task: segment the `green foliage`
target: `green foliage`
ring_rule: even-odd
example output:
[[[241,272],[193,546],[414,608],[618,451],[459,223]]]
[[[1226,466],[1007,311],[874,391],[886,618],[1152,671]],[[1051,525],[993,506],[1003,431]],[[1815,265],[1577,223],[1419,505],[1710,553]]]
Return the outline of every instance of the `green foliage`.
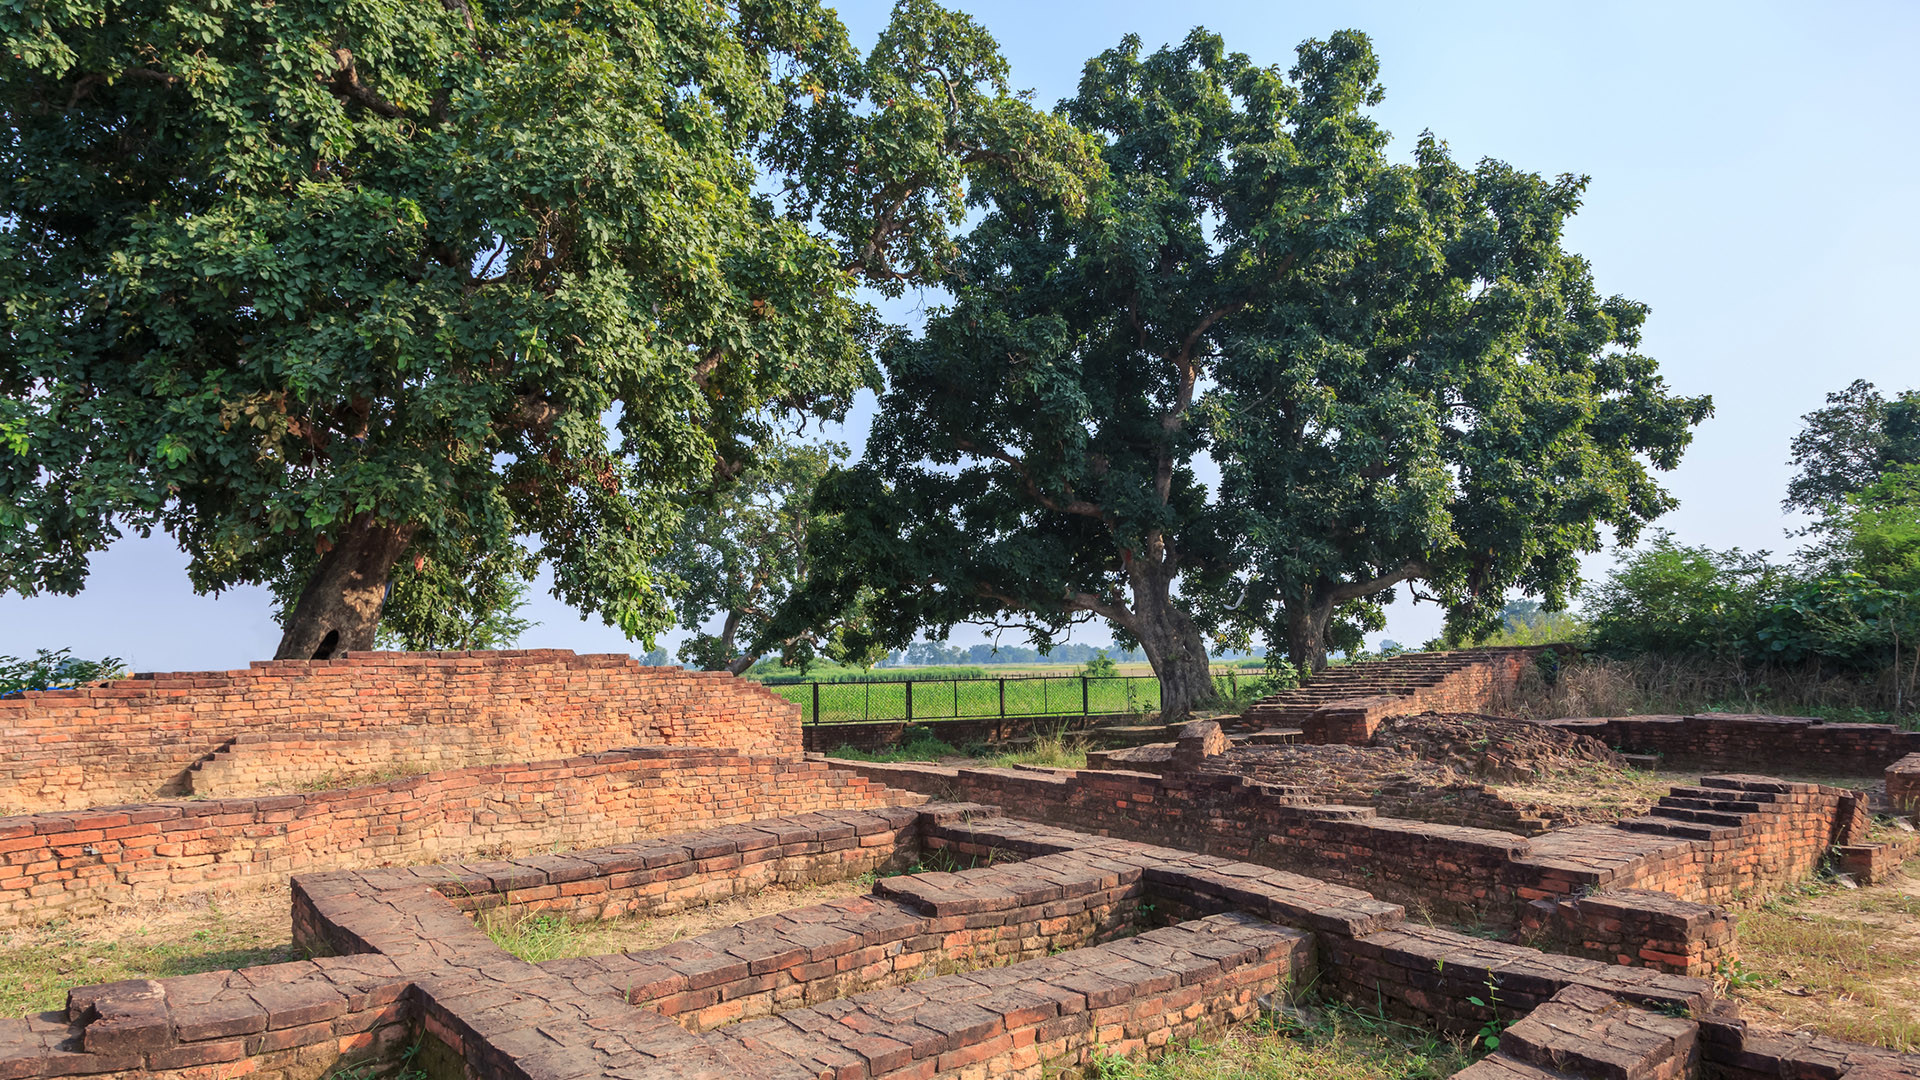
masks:
[[[89,558],[124,530],[168,530],[189,554],[191,581],[202,591],[274,579],[299,558],[371,529],[436,565],[460,567],[524,541],[553,569],[556,595],[643,640],[670,624],[668,584],[653,561],[672,544],[681,498],[750,463],[782,411],[836,418],[874,374],[867,353],[876,318],[852,296],[860,280],[891,290],[934,273],[972,181],[1017,176],[1074,202],[1086,163],[1077,134],[1008,91],[993,41],[967,19],[920,0],[903,0],[874,53],[862,59],[831,12],[812,0],[752,0],[738,4],[400,3],[60,0],[0,11],[7,54],[0,95],[10,125],[0,206],[0,297],[10,326],[0,350],[0,589],[72,593],[84,585]],[[756,154],[788,188],[785,207],[764,193]]]
[[[1889,401],[1866,380],[1856,380],[1844,390],[1826,395],[1826,406],[1803,416],[1803,429],[1793,438],[1791,462],[1798,470],[1789,483],[1783,505],[1787,509],[1816,513],[1875,482],[1881,475],[1900,466],[1920,464],[1920,391],[1906,390]]]
[[[1522,599],[1509,602],[1502,611],[1498,629],[1476,640],[1476,644],[1491,646],[1526,646],[1585,642],[1589,631],[1585,620],[1571,612],[1546,610],[1536,601]]]
[[[0,697],[10,696],[29,690],[74,688],[86,684],[126,677],[125,662],[114,656],[95,661],[72,657],[70,649],[63,648],[58,650],[40,649],[32,659],[0,655]]]
[[[536,569],[535,561],[517,546],[479,553],[475,565],[463,571],[423,557],[401,565],[393,575],[391,592],[383,609],[377,641],[378,647],[413,651],[494,649],[511,648],[534,623],[518,616]],[[289,588],[284,594],[290,607],[293,597]]]
[[[1745,553],[1736,548],[1724,552],[1678,544],[1670,533],[1662,532],[1644,547],[1629,553],[1592,595],[1589,610],[1593,647],[1603,652],[1622,655],[1647,652],[1702,655],[1718,658],[1741,657],[1751,648],[1763,614],[1789,581],[1783,570],[1767,562],[1766,553]]]
[[[1511,585],[1559,600],[1604,522],[1628,534],[1671,503],[1646,472],[1672,466],[1708,402],[1667,394],[1651,361],[1634,353],[1644,309],[1595,294],[1584,261],[1559,249],[1561,227],[1578,203],[1580,180],[1549,182],[1495,163],[1461,170],[1430,137],[1411,166],[1386,161],[1386,136],[1364,112],[1379,99],[1376,58],[1360,33],[1302,44],[1291,72],[1260,66],[1202,30],[1182,42],[1148,55],[1135,37],[1091,60],[1063,113],[1101,142],[1108,175],[1084,214],[1020,183],[982,188],[984,211],[946,281],[955,302],[931,314],[921,338],[891,337],[880,354],[890,379],[862,466],[830,477],[822,493],[845,513],[820,542],[810,600],[828,610],[862,584],[875,583],[874,634],[900,644],[918,628],[1003,619],[1048,642],[1082,619],[1105,618],[1123,644],[1141,643],[1164,679],[1204,665],[1203,631],[1241,648],[1306,606],[1319,627],[1294,658],[1317,666],[1328,647],[1358,648],[1360,630],[1379,624],[1379,596],[1402,580],[1425,580],[1465,627],[1478,627]],[[1221,465],[1223,497],[1211,500],[1192,468],[1202,451]]]
[[[679,659],[706,670],[746,671],[768,648],[796,643],[763,640],[771,616],[806,576],[806,538],[813,521],[812,505],[815,488],[828,469],[845,458],[845,447],[834,443],[809,444],[779,441],[764,448],[758,461],[724,489],[690,505],[670,551],[655,563],[657,571],[674,580],[679,625],[693,634],[679,648]],[[722,622],[717,634],[704,629],[717,616]]]
[[[1088,660],[1082,669],[1082,674],[1091,677],[1113,677],[1119,675],[1118,665],[1103,649],[1093,658]]]

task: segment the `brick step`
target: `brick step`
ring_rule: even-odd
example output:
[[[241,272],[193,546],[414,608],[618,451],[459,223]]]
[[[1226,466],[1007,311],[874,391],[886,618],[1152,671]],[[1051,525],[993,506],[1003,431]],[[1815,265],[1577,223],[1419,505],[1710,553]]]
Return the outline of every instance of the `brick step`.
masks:
[[[1649,816],[1722,827],[1738,827],[1750,824],[1759,817],[1759,813],[1731,813],[1713,810],[1700,810],[1658,805],[1649,811]]]
[[[1612,827],[1625,831],[1697,840],[1711,840],[1720,835],[1722,827],[1688,823],[1666,818],[1650,817],[1639,817],[1619,821]]]
[[[1747,791],[1720,787],[1686,786],[1671,787],[1669,797],[1709,801],[1734,801],[1758,804],[1777,812],[1781,807],[1781,800],[1776,793]]]
[[[1751,815],[1764,813],[1773,808],[1768,804],[1755,801],[1693,798],[1695,797],[1662,796],[1656,805],[1662,807]]]

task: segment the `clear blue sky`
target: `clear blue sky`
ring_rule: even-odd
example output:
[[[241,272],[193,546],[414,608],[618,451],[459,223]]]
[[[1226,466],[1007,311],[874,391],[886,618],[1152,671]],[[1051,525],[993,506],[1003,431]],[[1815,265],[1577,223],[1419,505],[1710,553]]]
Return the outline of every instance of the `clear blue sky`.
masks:
[[[1203,24],[1261,63],[1289,64],[1298,41],[1353,27],[1372,35],[1388,96],[1377,112],[1403,154],[1423,129],[1434,130],[1464,162],[1491,156],[1543,174],[1586,173],[1594,182],[1567,241],[1591,259],[1602,288],[1652,305],[1645,347],[1679,391],[1713,394],[1717,410],[1668,482],[1682,506],[1661,522],[1687,542],[1782,550],[1790,521],[1779,513],[1788,443],[1802,414],[1857,376],[1891,389],[1920,385],[1912,299],[1920,290],[1920,182],[1920,4],[1227,3],[1022,2],[959,3],[993,31],[1011,62],[1016,82],[1049,103],[1070,92],[1085,59],[1132,31],[1156,46]],[[217,599],[192,594],[178,550],[165,537],[126,540],[96,559],[91,585],[80,597],[0,598],[0,655],[68,645],[82,655],[119,655],[141,670],[223,668],[270,655],[278,636],[260,590],[237,590]],[[639,647],[541,594],[528,613],[541,622],[522,644],[626,652]],[[1412,644],[1435,633],[1437,613],[1402,602],[1390,610],[1389,636]],[[843,3],[840,11],[859,41],[870,42],[886,19],[888,3]],[[864,404],[844,436],[858,444],[868,415]]]

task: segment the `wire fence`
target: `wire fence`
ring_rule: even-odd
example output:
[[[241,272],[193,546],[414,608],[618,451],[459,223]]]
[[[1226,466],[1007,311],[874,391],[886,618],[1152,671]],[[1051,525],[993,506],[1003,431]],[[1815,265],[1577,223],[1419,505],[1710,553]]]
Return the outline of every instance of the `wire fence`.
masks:
[[[999,719],[1060,716],[1143,714],[1160,710],[1160,679],[1151,675],[1086,676],[1082,675],[1031,675],[994,678],[841,682],[812,681],[770,684],[766,688],[801,706],[804,724],[818,724],[955,719]],[[1233,698],[1262,676],[1258,671],[1215,671],[1215,686],[1222,696]]]

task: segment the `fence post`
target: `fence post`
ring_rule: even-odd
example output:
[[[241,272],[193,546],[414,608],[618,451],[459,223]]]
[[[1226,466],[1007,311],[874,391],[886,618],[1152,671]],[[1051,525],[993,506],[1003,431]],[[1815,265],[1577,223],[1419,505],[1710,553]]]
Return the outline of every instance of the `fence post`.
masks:
[[[1004,739],[1004,723],[1006,716],[1006,703],[1005,699],[1006,681],[1005,677],[999,677],[998,681],[999,715],[996,724],[996,743]]]
[[[905,692],[905,720],[910,723],[913,719],[913,698],[914,682],[909,679],[904,682]]]
[[[1089,678],[1087,675],[1081,676],[1082,690],[1083,717],[1090,715]]]
[[[812,713],[813,721],[816,725],[820,723],[820,683],[816,681],[812,683]]]

